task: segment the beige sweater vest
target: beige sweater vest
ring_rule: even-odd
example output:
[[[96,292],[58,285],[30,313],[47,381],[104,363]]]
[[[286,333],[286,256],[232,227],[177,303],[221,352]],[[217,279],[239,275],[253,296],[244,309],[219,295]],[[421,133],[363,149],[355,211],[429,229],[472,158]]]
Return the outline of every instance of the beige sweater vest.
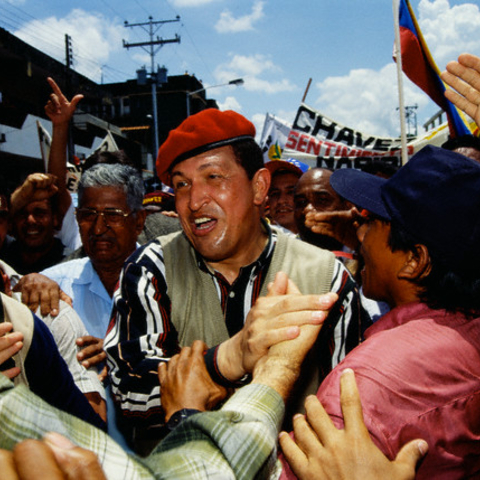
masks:
[[[22,332],[24,337],[22,349],[13,357],[16,366],[20,368],[20,373],[14,380],[15,385],[23,384],[29,386],[25,372],[24,363],[30,347],[33,335],[34,323],[32,312],[23,304],[1,293],[0,309],[2,307],[1,317],[3,314],[2,321],[13,323],[13,331]]]
[[[167,292],[172,303],[172,322],[178,332],[180,345],[187,346],[197,339],[203,340],[209,346],[214,346],[229,338],[218,294],[211,276],[198,267],[194,250],[184,235],[177,233],[159,237],[164,253],[164,259],[166,271]],[[279,234],[269,269],[261,290],[260,295],[266,295],[268,283],[272,281],[278,271],[286,272],[303,294],[319,294],[328,292],[331,286],[335,257],[331,252],[325,251],[294,238]]]

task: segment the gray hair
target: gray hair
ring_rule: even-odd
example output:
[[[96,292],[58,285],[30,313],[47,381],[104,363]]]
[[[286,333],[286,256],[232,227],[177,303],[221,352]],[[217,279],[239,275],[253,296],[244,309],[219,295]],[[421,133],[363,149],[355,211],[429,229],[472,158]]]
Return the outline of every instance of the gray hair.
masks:
[[[97,164],[85,171],[81,176],[78,187],[78,204],[81,205],[84,192],[86,188],[111,187],[116,187],[122,189],[126,195],[127,204],[131,210],[138,210],[143,208],[144,188],[142,177],[136,169],[130,166],[121,164]]]

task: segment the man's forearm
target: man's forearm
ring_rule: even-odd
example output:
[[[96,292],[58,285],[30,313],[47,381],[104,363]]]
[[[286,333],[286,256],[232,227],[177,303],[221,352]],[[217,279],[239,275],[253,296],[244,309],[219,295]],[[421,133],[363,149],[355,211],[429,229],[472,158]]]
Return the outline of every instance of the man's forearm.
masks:
[[[243,367],[242,351],[241,344],[241,331],[234,336],[222,343],[218,348],[216,360],[216,366],[222,376],[232,382],[236,381],[242,378],[246,373]]]
[[[47,171],[57,177],[57,185],[59,189],[60,205],[62,220],[71,202],[71,197],[66,187],[66,178],[67,170],[66,166],[67,160],[67,148],[69,129],[69,122],[53,125],[52,140]]]
[[[280,358],[267,359],[266,361],[260,360],[257,364],[254,371],[252,383],[264,385],[273,389],[286,401],[294,384],[298,377],[298,370],[289,366],[287,360]]]

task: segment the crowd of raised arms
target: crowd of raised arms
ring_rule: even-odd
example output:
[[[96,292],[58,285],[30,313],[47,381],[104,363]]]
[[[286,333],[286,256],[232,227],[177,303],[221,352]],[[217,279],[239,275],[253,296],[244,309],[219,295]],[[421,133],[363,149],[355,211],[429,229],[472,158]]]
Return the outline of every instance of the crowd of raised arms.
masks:
[[[29,174],[17,187],[0,180],[0,478],[5,479],[254,479],[459,479],[480,477],[480,255],[480,139],[473,135],[451,138],[442,146],[425,146],[398,169],[377,161],[370,170],[310,168],[293,159],[264,162],[253,123],[237,112],[208,109],[187,118],[170,133],[158,152],[155,172],[164,189],[154,194],[163,201],[153,208],[140,171],[123,151],[95,153],[84,162],[74,202],[66,184],[66,154],[70,121],[83,95],[67,99],[52,78],[47,79],[53,91],[44,108],[54,128],[47,172]],[[480,58],[464,53],[442,73],[447,98],[480,125]]]

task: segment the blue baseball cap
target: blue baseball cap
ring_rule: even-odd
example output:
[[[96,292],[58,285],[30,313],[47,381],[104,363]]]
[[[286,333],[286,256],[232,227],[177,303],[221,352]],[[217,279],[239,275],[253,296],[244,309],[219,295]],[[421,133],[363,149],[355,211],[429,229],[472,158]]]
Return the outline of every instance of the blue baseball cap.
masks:
[[[431,146],[426,146],[411,158],[408,163],[388,180],[362,172],[349,169],[338,170],[333,173],[330,180],[333,189],[340,195],[356,205],[388,221],[395,221],[411,235],[426,246],[454,271],[467,271],[480,265],[478,250],[480,243],[480,163],[454,152]]]

